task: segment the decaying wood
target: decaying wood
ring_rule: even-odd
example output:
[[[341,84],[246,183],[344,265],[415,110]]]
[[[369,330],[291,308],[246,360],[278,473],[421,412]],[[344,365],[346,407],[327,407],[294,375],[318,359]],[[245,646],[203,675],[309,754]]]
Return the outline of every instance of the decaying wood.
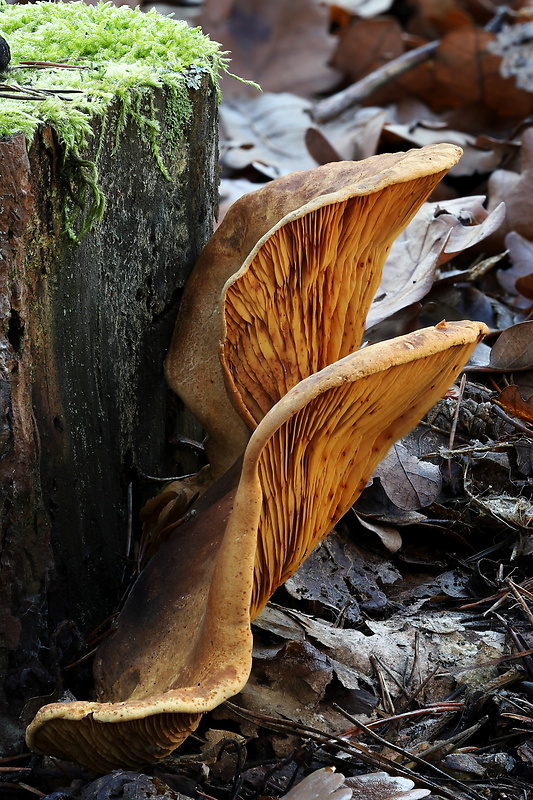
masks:
[[[22,135],[0,140],[0,478],[2,553],[0,580],[0,673],[7,677],[3,692],[13,715],[0,719],[0,752],[5,739],[13,750],[12,723],[26,698],[56,690],[54,657],[49,636],[64,619],[72,619],[85,634],[114,609],[128,556],[128,516],[137,517],[138,507],[155,489],[143,476],[177,475],[181,468],[190,469],[168,444],[174,423],[181,433],[199,436],[189,420],[171,398],[163,376],[163,358],[169,342],[183,284],[211,230],[216,204],[216,100],[213,87],[206,85],[193,95],[194,115],[183,140],[177,144],[165,135],[165,99],[160,93],[154,99],[163,129],[159,143],[172,180],[163,177],[147,144],[133,123],[128,124],[114,150],[118,108],[111,109],[99,160],[100,182],[107,200],[105,218],[75,245],[63,232],[63,211],[67,194],[62,149],[51,129],[42,129],[28,151]],[[128,510],[128,487],[132,487],[133,509]]]

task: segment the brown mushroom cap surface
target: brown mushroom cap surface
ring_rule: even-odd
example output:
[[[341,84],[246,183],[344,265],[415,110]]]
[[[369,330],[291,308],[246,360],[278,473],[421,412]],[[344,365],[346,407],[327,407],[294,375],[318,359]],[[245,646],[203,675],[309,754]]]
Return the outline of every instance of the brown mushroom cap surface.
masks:
[[[138,767],[166,756],[197,726],[200,714],[238,692],[246,682],[251,663],[250,620],[260,611],[273,591],[292,573],[353,503],[393,441],[408,432],[445,391],[487,329],[482,323],[463,322],[440,325],[375,345],[349,355],[299,383],[268,412],[251,437],[242,460],[198,501],[197,514],[178,528],[158,550],[134,586],[119,617],[117,631],[101,645],[95,669],[99,702],[56,703],[42,708],[28,729],[27,742],[36,750],[76,761],[103,773],[115,767]]]
[[[243,452],[250,433],[270,404],[301,379],[359,347],[367,309],[380,282],[381,270],[392,240],[401,232],[444,174],[458,161],[462,151],[454,145],[440,144],[402,153],[378,155],[359,162],[338,162],[284,176],[236,201],[202,252],[187,283],[166,364],[167,381],[207,431],[206,451],[215,477],[223,473]],[[222,291],[227,281],[239,271],[239,278],[226,293],[229,342],[223,353],[233,399],[229,400],[218,349],[223,336]],[[292,294],[281,303],[278,330],[263,330],[272,303],[277,303],[285,288]],[[251,372],[264,357],[266,364],[253,390],[250,385]],[[271,373],[266,396],[257,390],[264,373]],[[284,358],[290,378],[274,390],[275,379],[284,371]],[[261,282],[264,274],[280,282],[273,297],[274,287]],[[239,291],[250,300],[246,308],[238,299]],[[252,335],[251,345],[239,341],[239,336]],[[293,343],[287,326],[295,325],[296,339]],[[328,350],[321,345],[324,340],[332,340]],[[294,368],[303,352],[306,357]],[[308,355],[316,350],[321,358]]]

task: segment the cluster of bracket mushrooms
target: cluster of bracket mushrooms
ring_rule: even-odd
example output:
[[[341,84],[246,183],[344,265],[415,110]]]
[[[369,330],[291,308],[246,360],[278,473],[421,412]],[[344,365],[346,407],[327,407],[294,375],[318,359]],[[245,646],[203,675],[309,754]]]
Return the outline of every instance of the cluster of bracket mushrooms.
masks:
[[[81,763],[97,772],[139,767],[167,756],[197,727],[202,714],[243,689],[251,667],[252,639],[250,625],[277,587],[287,579],[355,501],[392,443],[406,434],[451,385],[487,328],[471,321],[445,323],[360,349],[367,313],[379,285],[383,266],[392,243],[461,154],[459,147],[443,144],[402,153],[379,155],[360,162],[338,162],[280,178],[237,201],[202,252],[187,284],[166,365],[168,382],[205,428],[208,466],[190,480],[172,483],[149,504],[149,520],[160,543],[133,587],[112,634],[100,646],[94,668],[98,700],[50,704],[41,709],[27,730],[27,741],[34,750]],[[200,497],[184,520],[183,509],[194,494]]]

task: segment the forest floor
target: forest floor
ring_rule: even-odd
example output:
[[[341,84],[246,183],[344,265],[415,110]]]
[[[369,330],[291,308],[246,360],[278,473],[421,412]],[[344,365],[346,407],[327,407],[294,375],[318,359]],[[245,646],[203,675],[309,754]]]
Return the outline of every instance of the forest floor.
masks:
[[[0,796],[17,798],[35,796],[55,800],[103,800],[186,797],[237,800],[283,796],[312,771],[331,766],[345,777],[353,798],[412,800],[419,797],[488,800],[533,798],[533,146],[533,8],[522,2],[497,7],[487,0],[341,0],[330,6],[309,0],[255,2],[206,0],[203,6],[172,7],[231,50],[233,72],[260,84],[264,92],[225,77],[221,110],[221,217],[237,197],[291,171],[444,141],[462,146],[465,153],[411,224],[385,266],[380,322],[366,330],[371,343],[446,320],[474,319],[486,323],[490,332],[455,385],[411,434],[394,447],[353,509],[275,596],[254,624],[254,667],[244,692],[209,714],[179,752],[143,773],[117,772],[99,779],[74,766],[26,755],[2,762]],[[347,798],[326,772],[292,800]],[[391,778],[354,780],[379,769]]]

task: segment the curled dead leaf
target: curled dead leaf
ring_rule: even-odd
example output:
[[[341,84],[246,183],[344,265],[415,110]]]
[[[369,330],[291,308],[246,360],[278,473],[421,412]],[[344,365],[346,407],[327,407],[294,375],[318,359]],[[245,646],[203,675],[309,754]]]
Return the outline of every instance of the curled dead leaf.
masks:
[[[384,268],[379,289],[367,317],[367,329],[421,299],[429,292],[434,282],[436,268],[464,250],[477,244],[493,233],[503,222],[505,210],[502,204],[489,213],[483,206],[483,195],[450,200],[445,203],[424,203],[409,225],[394,242]]]
[[[361,525],[372,532],[376,534],[384,546],[389,552],[394,553],[398,551],[402,545],[402,539],[400,534],[397,529],[389,525],[374,522],[366,518],[355,512],[358,520]]]
[[[499,394],[495,401],[501,407],[509,414],[529,422],[533,423],[533,403],[532,398],[524,400],[517,385],[511,385],[504,388]]]
[[[503,372],[530,370],[533,366],[533,321],[526,321],[511,326],[502,332],[492,347],[489,367]]]

